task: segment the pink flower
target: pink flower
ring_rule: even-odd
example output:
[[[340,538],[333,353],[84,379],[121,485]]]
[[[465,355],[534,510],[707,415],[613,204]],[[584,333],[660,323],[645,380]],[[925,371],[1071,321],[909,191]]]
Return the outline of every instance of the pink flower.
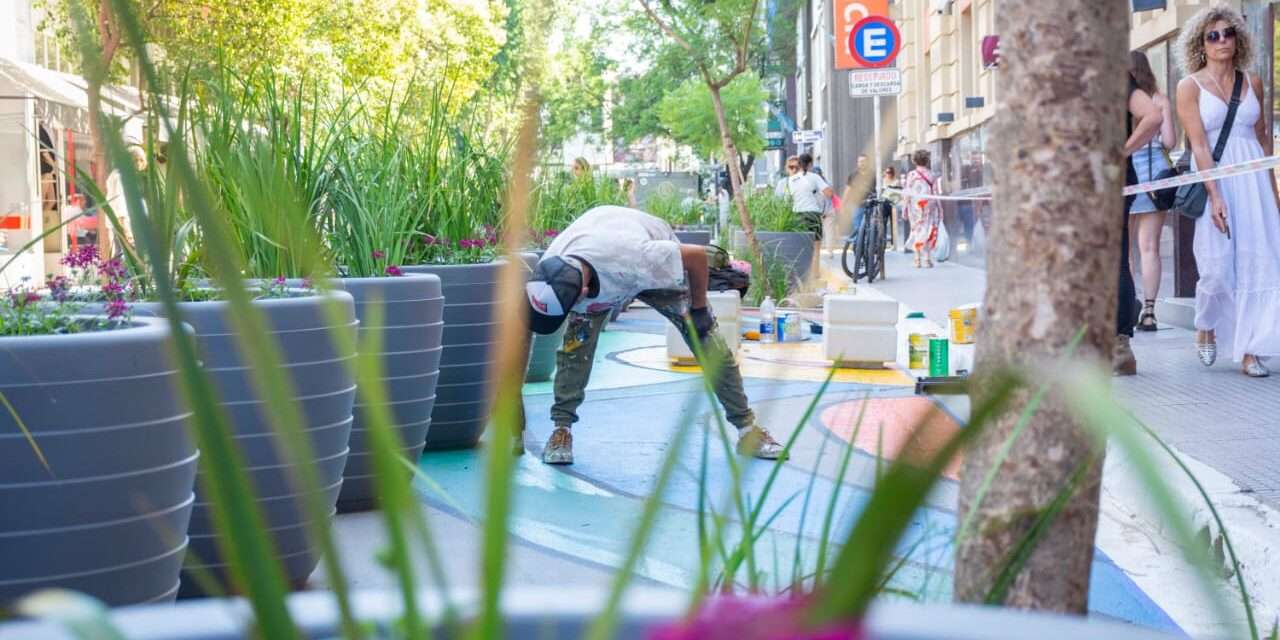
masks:
[[[112,299],[106,306],[106,314],[109,320],[116,320],[126,315],[129,311],[129,306],[123,299]]]
[[[431,246],[435,245],[439,243],[438,239],[434,236],[430,234],[424,234],[421,239],[423,244],[426,246]]]
[[[287,281],[284,276],[277,276],[274,281],[274,285],[282,287],[285,286]]]
[[[752,272],[752,268],[751,263],[747,261],[734,259],[729,262],[731,268],[737,271],[750,275]]]
[[[692,618],[655,629],[649,636],[649,640],[862,640],[865,636],[862,624],[856,621],[824,624],[820,626],[809,626],[807,618],[809,599],[802,598],[735,597],[713,597],[707,601]]]
[[[378,250],[373,250],[372,255],[373,259],[378,260],[384,259],[386,255],[384,251]]]
[[[544,232],[544,238],[554,238],[559,235],[559,231],[549,229]]]
[[[41,296],[36,292],[24,290],[10,292],[10,298],[13,305],[19,308],[23,308],[30,304],[41,301]]]
[[[393,265],[389,265],[384,271],[385,275],[390,276],[397,277],[405,275],[399,266]]]

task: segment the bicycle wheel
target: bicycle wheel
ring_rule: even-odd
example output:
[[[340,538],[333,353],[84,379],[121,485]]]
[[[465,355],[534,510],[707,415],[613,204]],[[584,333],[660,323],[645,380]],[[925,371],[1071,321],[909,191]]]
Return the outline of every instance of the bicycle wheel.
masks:
[[[871,234],[870,229],[865,223],[857,237],[856,246],[855,275],[854,279],[855,283],[862,277],[867,277],[869,282],[871,278],[870,264],[871,256],[869,238]]]
[[[878,223],[873,223],[867,228],[865,247],[864,246],[866,256],[865,265],[865,274],[868,283],[874,282],[880,272],[880,252],[878,249],[882,244],[883,240],[881,236]]]
[[[854,244],[853,236],[849,236],[844,244],[841,261],[842,268],[846,275],[856,283],[857,281],[857,276],[854,270],[850,266],[849,259],[851,250],[855,252],[855,264],[856,262],[856,248]]]

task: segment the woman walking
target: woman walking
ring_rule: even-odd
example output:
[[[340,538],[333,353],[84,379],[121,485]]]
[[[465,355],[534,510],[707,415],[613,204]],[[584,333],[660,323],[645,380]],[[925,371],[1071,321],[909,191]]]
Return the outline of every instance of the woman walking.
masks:
[[[936,247],[942,216],[940,204],[937,200],[919,197],[929,195],[937,195],[939,191],[936,178],[929,169],[931,158],[930,151],[921,149],[915,152],[912,157],[914,169],[906,175],[904,188],[909,216],[910,232],[908,243],[915,255],[914,264],[915,268],[933,268],[932,255]]]
[[[1280,356],[1280,201],[1272,171],[1251,173],[1205,182],[1208,199],[1203,215],[1197,220],[1193,248],[1200,276],[1196,293],[1196,348],[1202,363],[1209,367],[1216,361],[1218,345],[1222,345],[1248,377],[1266,377],[1270,372],[1259,358]],[[1217,5],[1199,13],[1184,27],[1179,46],[1187,76],[1177,87],[1177,109],[1190,141],[1193,171],[1257,160],[1272,153],[1272,139],[1262,116],[1263,85],[1260,77],[1248,72],[1255,54],[1254,44],[1241,14],[1229,6]],[[1234,119],[1226,133],[1229,105],[1238,87],[1239,97]],[[1226,136],[1221,158],[1213,158],[1221,134]]]
[[[1158,297],[1162,271],[1160,240],[1166,217],[1166,211],[1159,208],[1148,193],[1137,194],[1130,210],[1130,236],[1137,239],[1143,298],[1143,304],[1136,329],[1149,332],[1156,330],[1155,301]],[[1174,123],[1170,99],[1160,93],[1147,56],[1142,51],[1131,51],[1129,74],[1138,89],[1146,93],[1159,111],[1162,118],[1158,135],[1130,156],[1138,179],[1144,182],[1153,180],[1170,167],[1166,149],[1175,143]]]
[[[790,198],[792,202],[792,210],[805,229],[814,235],[813,256],[809,271],[810,277],[821,283],[820,261],[825,203],[829,201],[833,195],[833,191],[828,183],[818,174],[811,172],[813,157],[806,153],[787,160],[787,169],[790,175],[778,186],[778,193]]]
[[[907,245],[906,240],[909,230],[902,209],[902,194],[898,190],[900,186],[896,167],[889,165],[884,169],[882,183],[885,189],[882,193],[882,197],[890,204],[890,216],[891,230],[889,243],[899,250],[904,249]],[[902,231],[898,232],[901,225]]]

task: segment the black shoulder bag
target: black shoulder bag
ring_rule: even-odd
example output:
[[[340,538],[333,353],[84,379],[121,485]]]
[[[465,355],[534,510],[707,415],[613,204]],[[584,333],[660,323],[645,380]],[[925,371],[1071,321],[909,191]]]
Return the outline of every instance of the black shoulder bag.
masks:
[[[1201,217],[1205,210],[1208,198],[1208,191],[1203,183],[1193,183],[1177,187],[1171,208],[1176,209],[1184,216],[1195,219]],[[1237,70],[1227,114],[1212,156],[1215,166],[1221,160],[1236,114],[1240,101],[1244,79],[1244,74]],[[1171,169],[1172,175],[1181,175],[1189,172],[1192,153],[1190,144],[1175,169]],[[1162,171],[1159,177],[1168,177]]]

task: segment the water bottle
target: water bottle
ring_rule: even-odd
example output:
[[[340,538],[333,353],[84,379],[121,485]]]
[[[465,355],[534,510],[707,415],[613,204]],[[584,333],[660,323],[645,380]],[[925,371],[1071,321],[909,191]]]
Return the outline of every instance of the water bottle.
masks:
[[[776,330],[776,307],[774,302],[770,296],[766,296],[760,308],[760,342],[765,343],[773,343],[777,341]]]

